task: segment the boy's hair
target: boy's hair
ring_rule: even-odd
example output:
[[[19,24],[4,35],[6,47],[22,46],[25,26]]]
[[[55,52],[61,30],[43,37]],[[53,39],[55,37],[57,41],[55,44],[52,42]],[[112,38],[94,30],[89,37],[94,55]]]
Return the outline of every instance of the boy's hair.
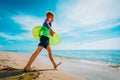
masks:
[[[46,13],[46,14],[47,19],[50,15],[54,17],[54,13],[53,13],[49,11],[49,12]]]

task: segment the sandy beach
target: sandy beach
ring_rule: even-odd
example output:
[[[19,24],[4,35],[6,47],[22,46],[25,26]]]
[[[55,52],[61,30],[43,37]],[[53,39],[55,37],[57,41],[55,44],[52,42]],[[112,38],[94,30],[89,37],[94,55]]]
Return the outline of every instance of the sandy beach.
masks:
[[[37,58],[32,65],[32,68],[36,69],[38,71],[27,72],[23,72],[23,69],[26,64],[28,61],[30,56],[22,54],[7,52],[0,52],[0,80],[84,80],[86,79],[81,76],[74,75],[69,73],[70,72],[66,72],[58,68],[59,69],[53,69],[52,64],[51,66],[46,64],[41,61],[43,60],[40,60]],[[63,66],[62,64],[61,66]]]
[[[29,59],[31,54],[29,55],[21,53],[5,52],[0,52],[0,80],[119,80],[120,78],[120,66],[112,66],[107,64],[103,64],[95,62],[84,61],[82,60],[78,61],[74,60],[69,60],[60,58],[56,58],[54,59],[58,62],[60,61],[63,63],[57,68],[59,69],[53,69],[53,67],[48,57],[48,56],[39,55],[33,63],[32,66],[33,70],[34,69],[38,71],[27,72],[23,72],[23,69],[26,64],[27,63]]]

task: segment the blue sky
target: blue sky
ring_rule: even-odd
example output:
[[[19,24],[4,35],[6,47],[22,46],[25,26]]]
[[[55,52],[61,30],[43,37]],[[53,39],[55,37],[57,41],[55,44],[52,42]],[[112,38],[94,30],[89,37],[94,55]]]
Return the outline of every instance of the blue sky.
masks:
[[[42,24],[46,18],[45,15],[47,11],[51,11],[54,12],[55,16],[55,20],[53,23],[53,27],[56,32],[60,34],[61,38],[61,42],[58,46],[54,46],[51,48],[56,49],[77,49],[81,50],[90,49],[120,49],[120,4],[119,6],[120,0],[69,0],[18,0],[0,0],[0,50],[33,50],[37,47],[38,43],[33,37],[31,32],[34,27],[38,25],[42,25]]]

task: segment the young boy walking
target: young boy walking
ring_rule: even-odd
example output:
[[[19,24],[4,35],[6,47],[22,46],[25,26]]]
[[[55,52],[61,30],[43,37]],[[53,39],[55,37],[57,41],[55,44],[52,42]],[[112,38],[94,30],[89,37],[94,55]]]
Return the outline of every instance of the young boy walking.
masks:
[[[54,14],[51,12],[47,12],[46,15],[47,19],[44,21],[43,26],[43,27],[47,27],[49,29],[49,33],[48,33],[44,35],[44,33],[47,33],[44,31],[42,36],[40,38],[40,42],[37,49],[36,50],[32,55],[30,59],[24,69],[24,71],[31,71],[31,67],[30,67],[33,62],[37,56],[41,51],[44,47],[48,52],[49,57],[51,62],[52,62],[54,68],[57,68],[61,63],[62,62],[57,63],[55,62],[52,54],[52,50],[49,44],[49,36],[48,38],[49,35],[52,36],[54,35],[54,32],[51,27],[52,27],[51,23],[53,22],[54,18]]]

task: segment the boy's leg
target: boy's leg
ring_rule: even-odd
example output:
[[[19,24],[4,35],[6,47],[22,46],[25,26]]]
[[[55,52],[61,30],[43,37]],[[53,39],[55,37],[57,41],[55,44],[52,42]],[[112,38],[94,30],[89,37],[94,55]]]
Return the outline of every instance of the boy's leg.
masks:
[[[38,47],[31,57],[29,61],[24,69],[25,70],[29,71],[30,69],[30,67],[33,62],[37,56],[41,51],[43,48],[42,46],[38,46]]]
[[[48,51],[49,57],[55,69],[56,68],[62,63],[60,61],[57,65],[55,62],[53,57],[52,52],[50,45],[48,45],[46,49]]]

